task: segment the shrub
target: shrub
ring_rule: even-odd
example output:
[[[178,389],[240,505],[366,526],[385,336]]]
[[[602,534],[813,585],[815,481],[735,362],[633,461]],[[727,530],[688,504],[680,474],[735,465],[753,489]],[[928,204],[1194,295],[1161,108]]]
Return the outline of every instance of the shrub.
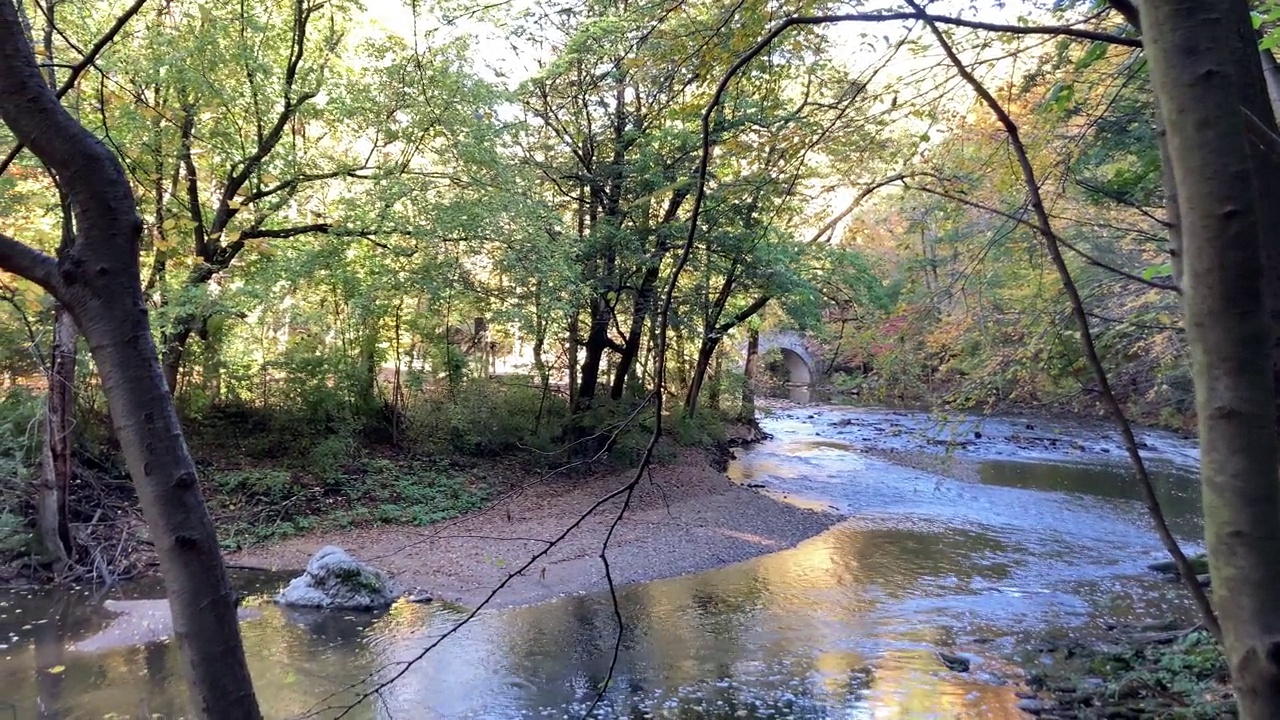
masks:
[[[458,453],[472,455],[486,455],[508,451],[520,447],[550,448],[563,425],[567,410],[563,397],[549,392],[545,398],[534,382],[524,382],[519,378],[508,378],[501,381],[483,379],[461,382],[451,390],[429,390],[411,401],[405,409],[406,439],[413,448],[434,453]]]

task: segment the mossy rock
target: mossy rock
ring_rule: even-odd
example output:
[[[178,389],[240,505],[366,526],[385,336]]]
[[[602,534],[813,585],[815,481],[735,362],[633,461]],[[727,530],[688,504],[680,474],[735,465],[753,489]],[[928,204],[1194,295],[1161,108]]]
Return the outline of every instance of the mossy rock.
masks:
[[[389,578],[382,572],[353,558],[342,549],[332,546],[325,546],[309,561],[306,571],[277,595],[276,603],[292,607],[352,610],[376,610],[389,607],[399,595]]]

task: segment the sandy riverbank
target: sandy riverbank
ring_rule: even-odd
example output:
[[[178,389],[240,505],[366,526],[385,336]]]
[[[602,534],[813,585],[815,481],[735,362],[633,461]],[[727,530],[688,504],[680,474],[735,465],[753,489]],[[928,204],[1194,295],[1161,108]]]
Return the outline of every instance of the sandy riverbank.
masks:
[[[601,498],[628,482],[632,471],[602,472],[589,477],[555,478],[511,493],[488,509],[427,528],[395,526],[319,533],[237,553],[227,558],[230,563],[275,569],[299,569],[323,545],[336,545],[392,574],[405,589],[422,591],[436,598],[473,606],[579,518]],[[704,452],[682,451],[674,460],[659,465],[640,483],[609,544],[608,560],[616,584],[646,581],[701,571],[787,548],[828,528],[840,519],[839,515],[791,506],[729,481]],[[529,604],[559,596],[605,589],[607,585],[600,554],[604,538],[622,506],[622,497],[602,505],[525,573],[512,579],[492,602],[498,606]]]

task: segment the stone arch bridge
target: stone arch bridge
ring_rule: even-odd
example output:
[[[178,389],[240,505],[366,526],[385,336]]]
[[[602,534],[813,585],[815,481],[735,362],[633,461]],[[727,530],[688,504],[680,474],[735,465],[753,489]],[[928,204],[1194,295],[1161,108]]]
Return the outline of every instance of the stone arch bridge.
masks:
[[[759,336],[759,353],[763,355],[774,349],[780,350],[783,362],[788,374],[788,384],[795,386],[809,386],[817,384],[820,378],[819,363],[810,348],[806,336],[800,332],[788,330],[766,331]],[[743,344],[743,353],[745,358],[745,344]]]

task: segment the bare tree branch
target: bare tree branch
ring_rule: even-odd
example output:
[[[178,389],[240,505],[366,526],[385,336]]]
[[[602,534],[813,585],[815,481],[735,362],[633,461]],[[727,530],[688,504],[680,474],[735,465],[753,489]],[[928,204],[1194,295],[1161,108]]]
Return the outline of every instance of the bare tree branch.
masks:
[[[305,55],[308,26],[313,15],[321,5],[308,5],[306,0],[295,0],[292,43],[283,78],[283,99],[281,109],[275,120],[253,152],[246,158],[232,167],[227,176],[210,230],[213,235],[219,235],[238,211],[238,207],[232,207],[236,196],[282,139],[284,132],[301,107],[319,95],[316,90],[308,90],[294,95],[299,69]]]
[[[607,554],[608,547],[618,525],[624,516],[633,498],[636,482],[631,482],[627,488],[622,505],[610,526],[602,545],[600,556],[604,569],[617,629],[612,655],[606,675],[590,706],[585,710],[581,717],[585,720],[591,716],[607,692],[615,674],[621,648],[625,626],[618,599],[617,591]],[[642,472],[648,468],[642,468]]]
[[[1055,233],[1054,240],[1082,258],[1091,265],[1136,282],[1156,289],[1181,293],[1180,288],[1175,284],[1159,282],[1122,269],[1098,259]],[[1043,231],[1037,222],[1033,222],[1017,215],[958,195],[934,188],[904,183],[904,187],[940,197],[986,212],[1002,217],[1038,232]]]
[[[862,190],[845,208],[834,216],[810,237],[809,244],[816,244],[834,231],[841,222],[856,210],[861,203],[874,192],[891,184],[905,180],[909,176],[898,173],[871,184]]]
[[[1280,138],[1273,132],[1254,114],[1246,108],[1242,108],[1244,114],[1246,134],[1252,140],[1275,161],[1280,162]]]

